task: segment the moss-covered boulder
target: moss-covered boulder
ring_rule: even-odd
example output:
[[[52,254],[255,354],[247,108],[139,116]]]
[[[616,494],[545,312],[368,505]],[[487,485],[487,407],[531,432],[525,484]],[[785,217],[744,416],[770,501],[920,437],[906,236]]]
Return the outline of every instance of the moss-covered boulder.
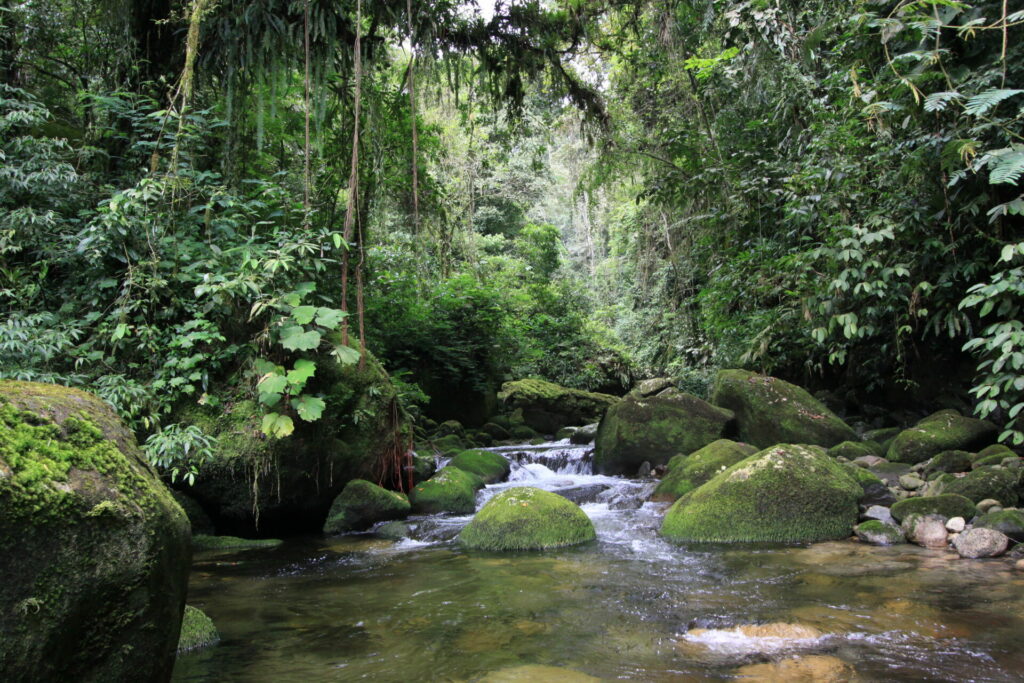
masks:
[[[323,528],[325,534],[335,534],[366,529],[378,522],[404,518],[411,512],[411,506],[405,494],[385,489],[369,481],[357,479],[348,482],[332,504]]]
[[[847,460],[852,461],[865,456],[881,456],[885,454],[880,445],[875,442],[844,441],[828,449],[828,454],[833,457],[841,457]]]
[[[312,422],[294,418],[295,433],[283,438],[267,438],[261,431],[262,412],[256,402],[247,397],[244,390],[228,385],[217,393],[236,397],[216,407],[194,405],[182,411],[175,420],[199,425],[203,431],[217,438],[216,455],[204,464],[189,494],[196,498],[223,532],[245,536],[261,535],[278,536],[320,530],[331,504],[348,481],[359,478],[377,481],[385,464],[396,461],[395,450],[405,451],[411,430],[396,408],[396,393],[387,375],[376,361],[370,357],[363,369],[358,364],[342,365],[320,356],[314,376],[307,381],[306,393],[321,395],[326,406],[321,418]]]
[[[1005,506],[1015,506],[1018,501],[1018,492],[1019,478],[1017,470],[1000,467],[980,467],[944,485],[942,492],[952,494],[959,494],[976,503],[989,498],[997,500]]]
[[[652,495],[652,500],[672,502],[706,482],[722,471],[757,452],[756,447],[726,439],[720,439],[687,456],[677,456],[670,460],[667,474],[662,478]]]
[[[670,458],[679,453],[691,453],[729,434],[734,417],[731,411],[714,406],[690,394],[668,389],[655,396],[644,398],[628,396],[610,408],[600,423],[595,441],[594,470],[604,474],[634,474],[644,461],[655,465],[667,463]]]
[[[182,654],[214,645],[219,642],[220,636],[213,622],[204,612],[190,605],[186,605],[182,620],[181,629],[177,649],[177,654]]]
[[[507,478],[511,470],[510,462],[504,457],[494,452],[479,450],[468,450],[461,453],[450,460],[448,465],[474,474],[482,478],[485,484],[500,482]]]
[[[1016,456],[1015,452],[1007,446],[1003,444],[993,444],[982,449],[973,455],[973,460],[976,461],[988,457],[996,455],[1002,455],[1005,457]]]
[[[876,545],[893,545],[907,542],[900,527],[895,525],[878,520],[868,520],[854,527],[854,533],[860,541]]]
[[[950,450],[948,451],[943,451],[927,461],[921,472],[926,478],[935,473],[956,473],[965,472],[971,468],[971,461],[972,455],[966,451],[956,450]]]
[[[973,451],[992,442],[999,431],[990,421],[964,417],[953,411],[943,411],[922,420],[915,426],[901,432],[890,444],[886,456],[890,461],[914,464],[923,462],[945,451],[954,450]]]
[[[990,466],[999,465],[1014,467],[1020,465],[1020,460],[1016,454],[1012,452],[997,452],[981,457],[976,457],[971,464],[971,469],[977,469]]]
[[[480,550],[503,551],[548,549],[574,545],[594,540],[596,533],[592,522],[576,504],[557,494],[531,487],[517,487],[505,491],[490,499],[459,534],[459,542],[466,548]]]
[[[133,436],[106,403],[89,393],[54,385],[0,380],[0,681],[168,681],[177,645],[191,559],[189,522],[182,510],[145,460]]]
[[[743,370],[722,370],[717,374],[713,389],[711,403],[735,411],[739,438],[764,449],[777,444],[812,444],[829,448],[845,441],[858,441],[852,428],[823,404],[802,388],[779,379]]]
[[[1016,542],[1024,542],[1024,511],[1017,509],[1007,509],[986,513],[973,522],[975,527],[993,529],[1001,532]]]
[[[453,467],[445,467],[428,480],[413,487],[409,497],[413,512],[431,514],[446,512],[458,514],[472,513],[475,509],[475,492],[484,487],[484,482],[478,475]]]
[[[275,548],[284,542],[279,539],[272,539],[266,538],[254,539],[231,536],[197,535],[193,537],[193,549],[197,552],[233,552],[247,550]]]
[[[862,494],[857,501],[862,505],[890,505],[897,500],[884,480],[870,470],[850,463],[846,463],[847,470],[862,488]]]
[[[902,431],[900,427],[888,427],[886,428],[875,429],[864,432],[863,439],[866,442],[873,442],[877,443],[886,451],[892,440]]]
[[[553,434],[563,427],[569,425],[583,425],[599,421],[606,410],[619,400],[614,396],[572,389],[534,378],[504,383],[498,397],[502,400],[507,411],[520,411],[525,424],[541,433]]]
[[[902,521],[912,515],[936,515],[949,519],[955,517],[962,517],[966,520],[972,519],[976,513],[976,507],[972,501],[960,495],[950,494],[943,494],[934,496],[908,498],[895,503],[891,508],[891,515],[898,521]]]
[[[739,462],[680,499],[669,509],[661,528],[662,535],[672,540],[702,542],[806,542],[844,538],[849,536],[858,516],[857,502],[863,492],[846,468],[819,449],[802,445],[779,445],[764,450]]]

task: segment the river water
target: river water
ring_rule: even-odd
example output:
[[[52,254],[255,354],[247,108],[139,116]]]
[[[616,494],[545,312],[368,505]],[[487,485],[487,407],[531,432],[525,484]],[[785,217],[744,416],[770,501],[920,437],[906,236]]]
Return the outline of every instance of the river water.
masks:
[[[664,681],[730,680],[746,665],[801,655],[822,655],[842,661],[859,681],[1024,681],[1024,575],[1013,572],[1008,560],[959,560],[955,554],[906,545],[883,549],[848,541],[799,546],[679,546],[657,536],[665,505],[641,503],[653,483],[590,474],[589,450],[564,443],[496,449],[515,463],[511,481],[481,490],[477,505],[508,486],[531,485],[576,496],[597,528],[597,543],[556,551],[504,554],[463,552],[452,539],[472,517],[435,516],[411,518],[412,538],[394,542],[369,534],[289,540],[279,548],[195,557],[188,602],[206,611],[222,633],[220,645],[178,658],[174,681],[475,681],[493,672],[526,665],[562,667],[607,680]],[[734,626],[777,622],[809,626],[824,635],[791,641],[738,635]],[[545,678],[535,670],[519,680],[566,680],[564,673]]]

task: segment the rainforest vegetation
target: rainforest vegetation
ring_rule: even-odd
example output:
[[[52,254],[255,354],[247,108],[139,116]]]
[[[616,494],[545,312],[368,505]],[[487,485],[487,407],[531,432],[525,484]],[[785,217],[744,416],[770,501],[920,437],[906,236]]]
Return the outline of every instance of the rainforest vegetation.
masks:
[[[747,367],[828,391],[838,406],[955,407],[998,422],[1005,443],[1024,444],[1024,8],[1004,0],[699,0],[644,2],[617,0],[440,0],[23,0],[0,8],[0,376],[87,388],[113,405],[166,474],[193,480],[202,461],[217,454],[215,437],[181,416],[189,406],[221,406],[228,379],[258,404],[266,437],[282,439],[330,409],[330,397],[307,382],[327,363],[382,363],[404,414],[415,420],[484,422],[493,395],[507,379],[539,378],[577,389],[622,394],[641,378],[667,376],[701,396],[717,368]]]

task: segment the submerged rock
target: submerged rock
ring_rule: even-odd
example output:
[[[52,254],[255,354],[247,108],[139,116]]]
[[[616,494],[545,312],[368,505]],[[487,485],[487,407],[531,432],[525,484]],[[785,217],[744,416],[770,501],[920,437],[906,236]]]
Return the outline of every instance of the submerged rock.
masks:
[[[606,474],[633,474],[645,460],[655,465],[667,463],[675,454],[693,452],[726,435],[733,419],[733,412],[712,405],[690,394],[669,390],[648,399],[629,396],[610,408],[600,423],[596,438],[594,460],[595,471]]]
[[[854,430],[819,401],[802,388],[779,379],[743,370],[721,370],[716,377],[711,402],[735,412],[740,438],[761,448],[787,443],[817,445],[829,448],[845,441],[857,441]]]
[[[752,682],[801,683],[845,683],[857,680],[853,667],[837,657],[826,655],[807,655],[809,656],[787,658],[780,661],[752,664],[741,667],[734,672],[739,680]]]
[[[204,612],[190,605],[186,605],[182,620],[181,629],[176,653],[181,654],[211,646],[219,642],[220,636],[213,622]]]
[[[554,493],[531,487],[517,487],[505,491],[491,498],[481,509],[459,535],[459,541],[464,547],[479,550],[507,551],[512,550],[534,550],[563,547],[593,541],[596,537],[593,524],[584,512],[574,503]]]
[[[449,461],[448,466],[457,468],[474,474],[482,478],[485,484],[490,484],[503,481],[508,477],[511,467],[509,461],[501,455],[493,452],[481,450],[468,450],[460,453]]]
[[[912,464],[923,462],[945,451],[956,450],[969,451],[988,444],[996,437],[998,431],[995,425],[988,421],[964,417],[955,412],[943,411],[923,419],[914,427],[903,431],[891,442],[886,457],[891,461]]]
[[[779,445],[760,452],[727,469],[676,502],[667,513],[661,528],[662,535],[673,540],[707,542],[804,542],[836,539],[848,536],[857,520],[857,501],[863,493],[862,487],[854,480],[845,466],[836,462],[821,450],[801,445]]]
[[[0,681],[160,681],[169,679],[177,645],[191,556],[189,520],[143,457],[134,436],[104,401],[86,392],[55,385],[0,380],[0,635]]]
[[[985,528],[973,528],[958,534],[953,543],[954,547],[961,557],[971,559],[997,557],[1005,552],[1009,543],[1009,538],[1004,534],[993,529]]]
[[[509,411],[521,411],[522,418],[526,425],[542,433],[553,434],[563,426],[589,424],[600,420],[606,410],[620,399],[614,396],[567,388],[553,383],[535,379],[524,379],[503,384],[499,397]]]
[[[757,655],[766,656],[795,650],[820,648],[825,634],[812,626],[788,623],[771,623],[760,625],[742,625],[731,628],[715,629],[696,628],[688,631],[676,645],[687,655],[699,657],[707,654],[732,657]]]
[[[480,683],[599,683],[601,679],[596,678],[575,670],[559,667],[539,665],[524,665],[499,670],[486,674],[483,678],[479,679]]]
[[[458,514],[466,514],[474,511],[476,491],[484,487],[484,482],[479,476],[454,467],[445,467],[427,481],[414,486],[409,496],[413,511],[420,513],[433,514],[447,512]]]
[[[674,501],[708,481],[716,475],[757,452],[757,448],[749,444],[740,443],[726,439],[719,439],[687,456],[677,456],[670,461],[668,472],[660,481],[652,496],[652,500],[670,502]]]
[[[378,522],[403,518],[411,512],[411,506],[405,494],[387,490],[366,480],[357,479],[349,482],[333,502],[323,527],[323,532],[328,535],[366,529]]]

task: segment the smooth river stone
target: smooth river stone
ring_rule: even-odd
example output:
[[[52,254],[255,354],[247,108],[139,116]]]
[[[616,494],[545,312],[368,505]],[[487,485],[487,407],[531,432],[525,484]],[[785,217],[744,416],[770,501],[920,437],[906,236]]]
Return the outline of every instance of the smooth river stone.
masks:
[[[481,679],[481,683],[600,683],[600,679],[596,678],[575,670],[551,666],[535,665],[527,665],[498,670],[488,674]]]
[[[958,535],[954,542],[954,546],[961,557],[971,559],[997,557],[1005,552],[1009,543],[1009,538],[1004,534],[996,530],[983,528],[973,528]]]
[[[824,655],[810,655],[805,657],[786,658],[780,661],[747,665],[736,670],[736,677],[743,681],[759,682],[814,683],[843,683],[855,680],[854,671],[850,665],[837,657]]]

